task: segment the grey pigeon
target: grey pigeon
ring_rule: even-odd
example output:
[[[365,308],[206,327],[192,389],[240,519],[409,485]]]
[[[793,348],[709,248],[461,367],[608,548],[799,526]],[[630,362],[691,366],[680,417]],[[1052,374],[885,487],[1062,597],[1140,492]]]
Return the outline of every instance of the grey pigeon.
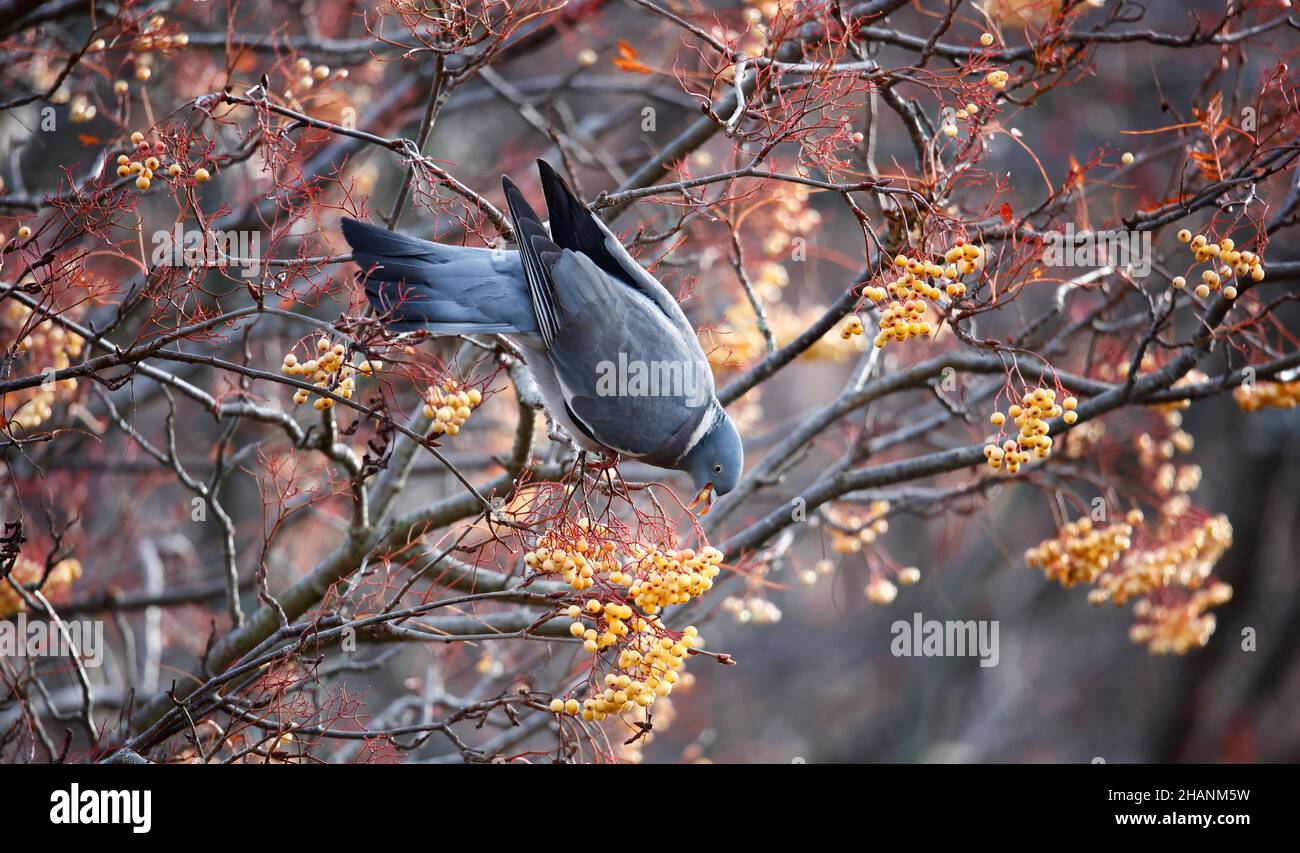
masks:
[[[502,181],[519,252],[444,245],[402,235],[345,217],[341,228],[365,277],[366,293],[378,313],[397,331],[425,330],[432,334],[500,333],[520,346],[548,410],[584,450],[638,460],[691,475],[698,493],[694,505],[733,490],[743,467],[743,446],[736,428],[717,399],[711,371],[695,333],[674,297],[629,255],[618,239],[595,217],[545,161],[537,161],[550,219],[550,233],[508,176]]]

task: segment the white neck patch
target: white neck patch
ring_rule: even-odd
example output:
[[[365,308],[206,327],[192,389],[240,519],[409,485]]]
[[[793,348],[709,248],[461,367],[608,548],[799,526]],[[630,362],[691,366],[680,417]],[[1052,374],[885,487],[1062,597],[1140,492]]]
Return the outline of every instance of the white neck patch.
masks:
[[[712,429],[719,415],[719,411],[717,405],[710,405],[708,410],[689,438],[687,442],[681,458],[683,458],[690,453],[704,436]]]

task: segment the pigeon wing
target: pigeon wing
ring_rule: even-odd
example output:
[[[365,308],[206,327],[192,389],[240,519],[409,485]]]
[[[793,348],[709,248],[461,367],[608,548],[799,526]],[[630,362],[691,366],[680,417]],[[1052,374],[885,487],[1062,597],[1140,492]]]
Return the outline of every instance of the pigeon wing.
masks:
[[[538,239],[548,242],[547,233],[541,222],[516,185],[507,177],[503,176],[502,182],[512,223],[520,250],[523,269],[539,331],[546,346],[550,348],[562,320],[550,277],[533,242]]]
[[[694,331],[673,295],[638,263],[626,250],[619,239],[593,214],[546,161],[538,159],[537,163],[550,219],[551,240],[559,247],[583,254],[590,258],[598,268],[649,299],[667,318],[683,339],[691,341],[698,348]]]
[[[605,273],[587,256],[558,246],[544,238],[534,238],[533,245],[564,320],[547,349],[571,418],[594,440],[628,457],[653,456],[682,439],[704,416],[713,398],[712,374],[693,335],[688,344],[654,301]]]

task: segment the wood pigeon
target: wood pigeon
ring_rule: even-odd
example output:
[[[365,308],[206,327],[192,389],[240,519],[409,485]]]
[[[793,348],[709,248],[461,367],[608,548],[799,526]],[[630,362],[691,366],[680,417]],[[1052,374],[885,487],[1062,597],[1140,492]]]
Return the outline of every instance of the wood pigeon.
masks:
[[[690,474],[698,493],[693,506],[733,490],[743,469],[743,447],[738,431],[716,397],[712,372],[695,333],[674,297],[629,255],[619,240],[575,195],[548,163],[537,161],[550,221],[549,233],[510,178],[501,179],[520,250],[514,251],[435,244],[346,218],[341,228],[365,277],[366,293],[376,310],[395,331],[425,330],[436,335],[487,333],[508,335],[522,350],[548,410],[584,450],[623,457]]]

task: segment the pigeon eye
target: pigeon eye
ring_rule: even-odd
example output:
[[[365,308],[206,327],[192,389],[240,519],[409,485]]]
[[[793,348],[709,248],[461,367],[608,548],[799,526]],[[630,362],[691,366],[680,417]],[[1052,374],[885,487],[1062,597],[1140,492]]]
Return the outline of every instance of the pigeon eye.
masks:
[[[713,467],[714,474],[721,474],[723,471],[723,464],[715,464]]]

